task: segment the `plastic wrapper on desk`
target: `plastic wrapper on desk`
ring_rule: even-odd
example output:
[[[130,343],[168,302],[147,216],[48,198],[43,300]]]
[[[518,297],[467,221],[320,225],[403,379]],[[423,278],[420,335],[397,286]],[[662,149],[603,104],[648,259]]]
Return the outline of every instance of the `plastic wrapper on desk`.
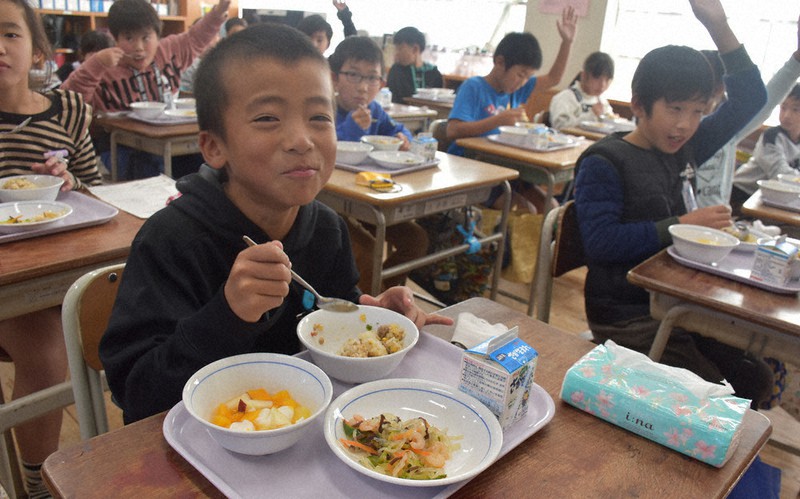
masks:
[[[722,467],[737,447],[742,420],[751,401],[730,395],[730,387],[709,383],[688,371],[653,362],[643,354],[618,346],[610,341],[603,345],[599,345],[573,365],[567,372],[562,386],[561,397],[568,404],[660,444],[717,467]]]

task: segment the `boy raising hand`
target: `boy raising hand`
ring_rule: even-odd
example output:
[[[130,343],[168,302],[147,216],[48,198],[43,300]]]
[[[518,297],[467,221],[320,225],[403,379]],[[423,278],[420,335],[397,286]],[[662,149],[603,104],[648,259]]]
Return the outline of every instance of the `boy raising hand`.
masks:
[[[713,114],[703,117],[714,90],[714,78],[708,62],[700,52],[686,46],[667,46],[654,49],[642,59],[633,76],[631,106],[637,122],[636,130],[612,134],[590,147],[578,160],[575,199],[580,230],[588,261],[585,300],[588,321],[596,341],[610,339],[628,348],[647,353],[660,323],[650,317],[648,292],[626,282],[627,271],[672,243],[667,227],[677,223],[695,224],[718,228],[730,225],[730,207],[720,205],[696,209],[692,185],[695,167],[710,157],[758,112],[766,100],[765,89],[758,70],[730,28],[719,0],[689,0],[695,15],[707,29],[718,49],[726,70],[725,83],[729,98]],[[772,372],[761,360],[746,357],[743,351],[677,328],[673,333],[661,361],[666,364],[686,368],[715,383],[727,378],[740,397],[752,399],[755,404],[768,393],[772,383]]]

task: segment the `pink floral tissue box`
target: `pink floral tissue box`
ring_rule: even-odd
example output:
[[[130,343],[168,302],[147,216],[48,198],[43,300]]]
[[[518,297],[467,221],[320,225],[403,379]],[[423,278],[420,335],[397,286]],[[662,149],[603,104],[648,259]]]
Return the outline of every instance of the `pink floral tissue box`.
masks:
[[[722,467],[738,445],[739,431],[744,415],[751,401],[733,396],[731,386],[711,383],[686,370],[655,363],[642,354],[607,341],[604,345],[599,345],[573,365],[567,372],[562,386],[561,397],[568,404],[660,444],[717,467]]]

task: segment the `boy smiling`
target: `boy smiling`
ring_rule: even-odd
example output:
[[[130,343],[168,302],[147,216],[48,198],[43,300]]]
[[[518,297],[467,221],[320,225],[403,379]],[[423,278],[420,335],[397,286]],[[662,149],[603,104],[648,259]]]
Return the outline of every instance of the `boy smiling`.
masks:
[[[626,281],[627,272],[636,265],[671,244],[668,227],[679,222],[721,228],[731,225],[729,206],[719,205],[696,209],[691,185],[695,166],[709,158],[759,110],[766,100],[765,89],[758,70],[731,30],[719,0],[689,0],[695,16],[705,26],[718,48],[726,70],[727,101],[712,114],[703,118],[713,92],[714,78],[708,62],[701,53],[689,47],[667,46],[653,50],[642,59],[633,76],[631,107],[637,121],[635,131],[610,135],[589,148],[578,161],[575,197],[578,221],[588,263],[585,292],[587,318],[596,342],[610,339],[623,346],[646,353],[654,339],[659,323],[650,317],[648,293]],[[771,388],[772,374],[767,365],[757,359],[746,357],[742,351],[683,330],[675,329],[661,361],[666,364],[686,368],[713,382],[730,381],[739,396],[757,401]]]
[[[224,39],[204,57],[197,74],[196,94],[201,148],[207,163],[199,173],[187,175],[176,184],[183,195],[150,218],[136,236],[108,328],[100,344],[100,354],[116,401],[121,405],[126,423],[169,409],[180,400],[183,384],[194,371],[215,360],[237,354],[262,351],[292,354],[300,350],[295,327],[307,309],[302,288],[292,283],[289,267],[298,272],[322,294],[399,311],[421,326],[427,323],[452,324],[450,319],[426,314],[415,305],[410,288],[396,286],[375,297],[360,293],[346,226],[337,214],[314,198],[332,174],[336,145],[332,84],[326,61],[305,35],[288,26],[261,24]],[[249,248],[241,238],[244,234],[261,244]]]

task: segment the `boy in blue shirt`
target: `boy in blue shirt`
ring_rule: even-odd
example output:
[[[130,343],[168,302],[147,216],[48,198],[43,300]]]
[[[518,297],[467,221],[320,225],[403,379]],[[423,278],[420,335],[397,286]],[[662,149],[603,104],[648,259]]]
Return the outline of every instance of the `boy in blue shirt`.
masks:
[[[498,127],[506,125],[512,126],[519,121],[527,121],[524,105],[535,88],[548,89],[558,84],[563,77],[573,40],[576,32],[577,17],[572,6],[564,9],[561,20],[556,24],[562,40],[558,54],[549,72],[538,77],[533,74],[541,67],[542,53],[537,39],[531,33],[509,33],[499,43],[493,56],[494,66],[486,77],[477,76],[467,79],[459,87],[447,124],[447,138],[451,143],[447,152],[463,156],[465,150],[454,141],[459,138],[482,136],[498,133]],[[539,188],[526,182],[516,181],[513,186],[514,191],[519,193],[532,203],[532,211],[543,212],[545,195]],[[486,205],[498,207],[502,205],[499,189],[494,189]]]
[[[667,228],[675,223],[696,224],[720,229],[731,225],[730,208],[724,204],[696,209],[691,183],[696,166],[710,157],[758,112],[766,100],[766,92],[758,70],[731,30],[719,0],[689,0],[696,17],[706,28],[717,46],[727,74],[725,84],[729,98],[712,114],[703,118],[714,89],[713,73],[702,53],[688,47],[668,46],[653,50],[642,59],[633,77],[631,107],[638,124],[633,132],[612,134],[587,149],[578,162],[575,196],[578,222],[588,264],[585,293],[587,319],[596,341],[611,339],[619,344],[644,353],[648,352],[660,323],[650,317],[648,292],[627,282],[626,275],[630,269],[672,243]],[[772,372],[763,361],[745,356],[743,352],[713,340],[676,328],[661,359],[663,363],[688,369],[712,382],[729,381],[738,395],[754,400],[754,408],[772,387]]]
[[[426,314],[415,305],[410,288],[396,286],[375,297],[361,293],[356,284],[358,277],[343,219],[315,198],[332,174],[336,147],[332,84],[325,59],[304,34],[289,26],[264,24],[254,26],[223,40],[204,57],[197,74],[196,97],[200,131],[199,144],[206,162],[199,173],[187,175],[176,183],[182,195],[146,221],[134,240],[108,327],[100,343],[100,353],[115,400],[121,405],[126,424],[168,409],[181,400],[182,387],[193,372],[217,359],[249,352],[297,353],[301,348],[295,330],[300,317],[307,309],[302,288],[292,282],[289,268],[294,269],[323,295],[396,310],[420,325],[428,323],[453,323],[447,318]],[[249,248],[241,236],[248,235],[259,244]]]

